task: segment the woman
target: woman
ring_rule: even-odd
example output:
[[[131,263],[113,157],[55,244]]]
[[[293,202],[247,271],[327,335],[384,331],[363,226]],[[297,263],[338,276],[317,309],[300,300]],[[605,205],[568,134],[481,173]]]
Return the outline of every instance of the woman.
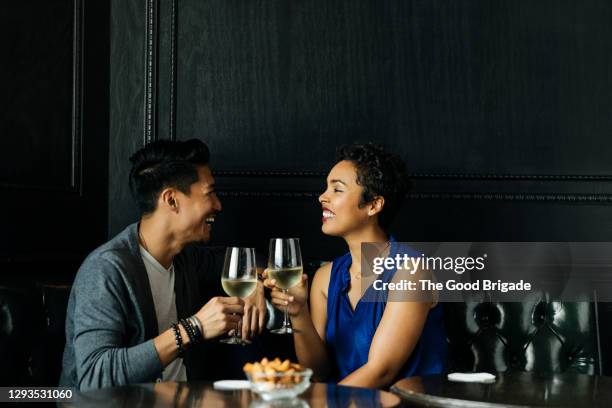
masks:
[[[310,295],[310,311],[307,306],[308,288],[307,276],[286,295],[276,289],[274,280],[267,279],[265,285],[273,289],[272,303],[279,308],[287,307],[293,327],[299,331],[294,336],[296,353],[301,364],[312,368],[317,378],[323,380],[335,380],[344,385],[377,388],[387,388],[400,378],[416,375],[443,373],[447,350],[441,307],[431,302],[386,302],[386,295],[379,302],[361,301],[361,243],[369,242],[394,245],[395,240],[384,231],[398,210],[406,192],[407,182],[405,166],[399,158],[372,144],[355,144],[339,148],[336,163],[327,177],[327,188],[319,198],[322,208],[322,231],[326,234],[343,238],[348,246],[349,252],[318,269],[313,279]]]

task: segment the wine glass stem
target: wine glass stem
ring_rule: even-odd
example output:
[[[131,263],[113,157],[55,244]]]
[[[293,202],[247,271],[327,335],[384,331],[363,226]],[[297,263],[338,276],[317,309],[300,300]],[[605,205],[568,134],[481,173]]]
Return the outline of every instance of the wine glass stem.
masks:
[[[234,337],[237,342],[241,336],[241,332],[239,330],[241,321],[241,317],[240,319],[236,324],[236,328],[234,332]]]
[[[288,314],[288,309],[289,305],[287,304],[284,309],[284,320],[283,327],[289,327]],[[283,289],[284,292],[287,296],[288,292],[288,289]]]

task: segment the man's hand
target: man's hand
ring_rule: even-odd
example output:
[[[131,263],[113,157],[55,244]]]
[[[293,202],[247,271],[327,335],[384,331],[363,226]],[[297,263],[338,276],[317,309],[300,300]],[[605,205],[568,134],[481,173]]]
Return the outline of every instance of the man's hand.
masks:
[[[215,297],[208,302],[195,314],[202,324],[202,334],[205,340],[217,337],[226,333],[230,330],[236,328],[245,310],[245,302],[241,299],[237,297]]]
[[[255,291],[248,297],[244,301],[244,313],[241,325],[241,335],[244,340],[248,340],[262,332],[265,326],[267,311],[264,293],[264,287],[261,281],[258,281]]]

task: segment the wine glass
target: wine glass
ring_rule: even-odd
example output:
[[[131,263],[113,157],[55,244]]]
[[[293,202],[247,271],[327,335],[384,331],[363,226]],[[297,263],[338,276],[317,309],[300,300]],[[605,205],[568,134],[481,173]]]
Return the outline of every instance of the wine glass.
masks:
[[[303,272],[303,268],[300,247],[298,238],[274,238],[270,240],[268,265],[267,270],[268,278],[276,280],[276,286],[282,289],[285,294],[288,294],[288,289],[298,284],[301,280]],[[281,334],[290,334],[299,331],[291,327],[288,317],[288,304],[284,310],[284,319],[282,327],[271,331],[272,333]]]
[[[245,298],[251,295],[254,291],[257,285],[256,261],[254,248],[248,248],[230,247],[226,249],[223,271],[221,279],[222,286],[225,292],[230,296]],[[237,325],[233,336],[229,338],[220,340],[222,343],[243,345],[251,343],[240,338],[239,329],[240,325]]]

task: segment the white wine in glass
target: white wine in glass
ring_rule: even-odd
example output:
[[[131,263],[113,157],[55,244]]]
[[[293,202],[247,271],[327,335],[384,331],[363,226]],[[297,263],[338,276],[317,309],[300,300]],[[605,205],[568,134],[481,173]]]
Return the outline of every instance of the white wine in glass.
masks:
[[[267,271],[269,278],[276,280],[276,286],[280,288],[286,295],[290,288],[296,285],[301,281],[303,270],[300,246],[298,238],[274,238],[270,240],[269,251],[269,255]],[[281,334],[290,334],[298,331],[292,328],[288,318],[288,305],[284,310],[284,319],[282,327],[271,331],[272,333]]]
[[[222,279],[222,286],[224,290],[229,296],[233,296],[243,298],[250,296],[253,292],[256,287],[257,283],[257,279],[253,278],[247,278],[245,279]]]
[[[249,296],[255,291],[257,284],[256,263],[255,252],[254,248],[247,248],[231,247],[226,250],[224,265],[221,280],[222,286],[225,292],[230,296],[245,298]],[[240,338],[238,325],[234,331],[234,335],[227,339],[222,339],[221,342],[228,344],[234,344],[243,345],[251,343]]]
[[[303,271],[303,267],[297,267],[295,268],[290,268],[268,269],[268,273],[270,278],[276,280],[276,286],[282,289],[289,289],[297,284],[301,279]]]

